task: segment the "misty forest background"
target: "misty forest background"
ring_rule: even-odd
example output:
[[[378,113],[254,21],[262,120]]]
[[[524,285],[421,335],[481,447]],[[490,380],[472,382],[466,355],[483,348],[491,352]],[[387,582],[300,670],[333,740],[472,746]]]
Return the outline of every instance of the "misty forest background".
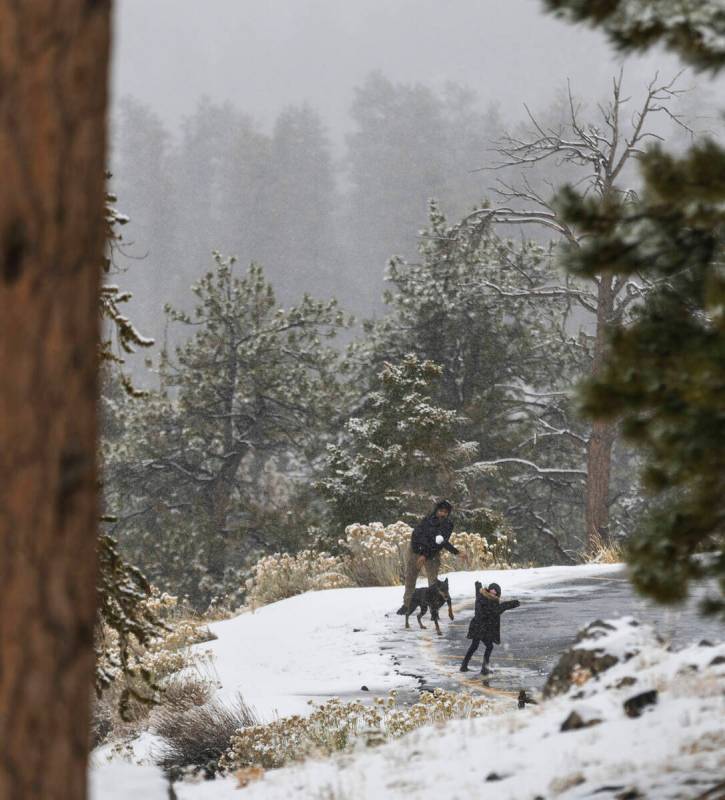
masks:
[[[602,194],[600,166],[590,152],[573,156],[550,142],[608,129],[607,109],[621,111],[621,139],[632,136],[644,108],[646,130],[679,151],[704,127],[703,96],[682,80],[653,78],[654,97],[647,111],[647,83],[614,76],[610,95],[583,100],[564,83],[551,103],[511,120],[469,88],[449,83],[443,90],[392,81],[377,71],[352,91],[349,130],[342,146],[331,143],[323,117],[309,104],[285,107],[267,128],[236,106],[202,98],[173,134],[149,106],[129,96],[119,101],[112,124],[111,275],[135,327],[112,346],[122,369],[107,369],[104,387],[103,463],[107,527],[126,557],[163,589],[185,595],[201,609],[218,596],[241,597],[250,565],[265,554],[311,547],[334,553],[348,523],[413,519],[443,495],[454,501],[459,529],[510,537],[515,563],[575,563],[591,554],[593,542],[587,532],[585,487],[590,424],[579,417],[574,387],[592,372],[598,339],[597,304],[592,282],[567,274],[560,265],[560,247],[576,239],[576,231],[551,223],[549,201],[567,182]],[[649,501],[638,483],[638,459],[612,430],[611,473],[603,538],[622,542],[635,528]],[[626,158],[605,189],[635,199],[639,179],[634,158]],[[641,297],[626,287],[607,323],[624,324]]]

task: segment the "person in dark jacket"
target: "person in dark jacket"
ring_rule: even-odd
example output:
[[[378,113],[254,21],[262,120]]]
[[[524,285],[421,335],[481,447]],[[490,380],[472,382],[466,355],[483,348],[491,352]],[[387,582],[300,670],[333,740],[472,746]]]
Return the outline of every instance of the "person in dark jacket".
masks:
[[[432,513],[423,518],[413,530],[408,554],[403,605],[396,613],[404,614],[409,607],[420,570],[425,568],[429,587],[435,586],[440,567],[440,551],[445,549],[454,554],[458,554],[458,549],[449,542],[453,529],[453,524],[451,518],[452,506],[447,500],[442,500],[436,504]],[[449,608],[449,618],[454,618]]]
[[[517,608],[521,603],[517,600],[500,602],[501,589],[498,584],[492,583],[485,589],[480,581],[475,581],[476,596],[475,611],[474,616],[469,625],[467,637],[472,640],[459,670],[463,672],[469,671],[467,665],[482,641],[485,647],[481,674],[487,675],[490,671],[489,662],[494,644],[500,644],[500,618],[502,613],[507,610]]]

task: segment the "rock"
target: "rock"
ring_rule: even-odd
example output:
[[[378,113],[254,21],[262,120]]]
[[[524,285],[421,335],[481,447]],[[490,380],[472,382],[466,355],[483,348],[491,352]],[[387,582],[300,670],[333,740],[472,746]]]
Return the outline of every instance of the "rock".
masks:
[[[619,680],[614,686],[614,688],[619,689],[634,685],[638,680],[632,676],[625,676]]]
[[[712,660],[709,664],[710,667],[719,665],[725,663],[725,655],[720,654],[722,655],[718,655],[714,658]]]
[[[640,717],[647,706],[656,704],[658,700],[658,694],[657,690],[649,690],[636,695],[625,701],[623,705],[625,712],[629,717],[634,718]]]
[[[365,685],[362,685],[361,687],[361,691],[369,692],[369,688]]]
[[[710,640],[704,639],[699,642],[698,646],[701,647],[713,647],[714,645]]]
[[[573,710],[568,716],[562,724],[560,730],[563,732],[590,727],[602,723],[601,719],[594,717],[590,717],[575,710]]]
[[[560,656],[559,660],[551,672],[543,689],[543,696],[547,698],[567,692],[574,686],[580,686],[619,663],[620,657],[613,653],[621,653],[621,661],[626,661],[638,653],[642,643],[653,644],[662,642],[648,626],[641,627],[633,618],[612,621],[595,620],[578,633],[574,645]],[[610,652],[610,641],[613,645]]]
[[[578,648],[576,644],[599,638],[610,631],[614,631],[615,627],[601,620],[597,620],[584,628],[577,635],[574,646],[562,654],[548,678],[543,690],[543,694],[546,698],[566,692],[574,685],[578,685],[618,663],[618,659],[612,655],[589,648]]]
[[[488,782],[493,782],[503,780],[505,779],[505,776],[500,775],[495,772],[491,772],[486,776],[485,781]]]
[[[637,788],[630,788],[632,789],[627,789],[620,793],[615,796],[615,800],[639,800],[645,796],[640,793]]]

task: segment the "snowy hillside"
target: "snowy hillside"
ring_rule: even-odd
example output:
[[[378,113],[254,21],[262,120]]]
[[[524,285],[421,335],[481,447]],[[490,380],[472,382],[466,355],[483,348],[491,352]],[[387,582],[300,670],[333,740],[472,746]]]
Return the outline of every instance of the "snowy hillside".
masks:
[[[321,702],[332,696],[368,700],[397,689],[416,697],[419,682],[404,665],[415,663],[437,682],[448,680],[451,687],[488,693],[494,703],[494,716],[447,723],[444,728],[425,728],[378,748],[265,773],[264,778],[241,791],[233,777],[198,783],[177,783],[173,786],[179,800],[297,796],[359,798],[444,796],[465,797],[490,782],[501,800],[559,796],[578,799],[603,786],[624,786],[642,780],[650,787],[666,764],[673,770],[674,787],[698,772],[706,779],[725,766],[725,645],[689,648],[673,655],[660,645],[649,626],[630,626],[621,620],[597,646],[617,655],[636,653],[635,657],[612,667],[602,680],[593,680],[565,694],[519,712],[513,695],[483,685],[477,675],[464,678],[440,656],[444,644],[432,628],[405,630],[395,611],[401,602],[401,587],[313,591],[210,626],[218,639],[196,647],[211,654],[212,673],[219,686],[217,697],[229,703],[240,693],[264,721],[310,711],[309,701]],[[621,571],[621,567],[592,565],[449,575],[454,610],[469,607],[475,578],[500,581],[507,596],[516,596],[532,609],[553,591],[567,593],[574,581],[587,579],[592,587]],[[107,748],[94,754],[92,798],[108,800],[140,794],[150,799],[166,797],[166,788],[154,768],[108,761]],[[628,718],[622,707],[627,698],[657,688],[660,700],[637,719]],[[161,742],[148,733],[134,743],[135,762],[150,765]],[[559,731],[574,710],[584,724],[581,730]],[[697,797],[676,792],[647,795],[654,797]],[[614,791],[596,797],[617,797]],[[424,766],[434,760],[435,770]],[[426,767],[425,783],[419,778]]]

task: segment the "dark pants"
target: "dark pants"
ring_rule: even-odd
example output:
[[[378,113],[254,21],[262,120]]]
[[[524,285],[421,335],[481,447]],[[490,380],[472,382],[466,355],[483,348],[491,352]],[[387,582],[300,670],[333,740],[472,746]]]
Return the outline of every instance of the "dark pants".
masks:
[[[477,650],[482,640],[473,638],[471,644],[463,660],[463,666],[467,666],[470,660]],[[483,666],[488,665],[493,648],[493,642],[488,641],[484,641],[485,649]]]

